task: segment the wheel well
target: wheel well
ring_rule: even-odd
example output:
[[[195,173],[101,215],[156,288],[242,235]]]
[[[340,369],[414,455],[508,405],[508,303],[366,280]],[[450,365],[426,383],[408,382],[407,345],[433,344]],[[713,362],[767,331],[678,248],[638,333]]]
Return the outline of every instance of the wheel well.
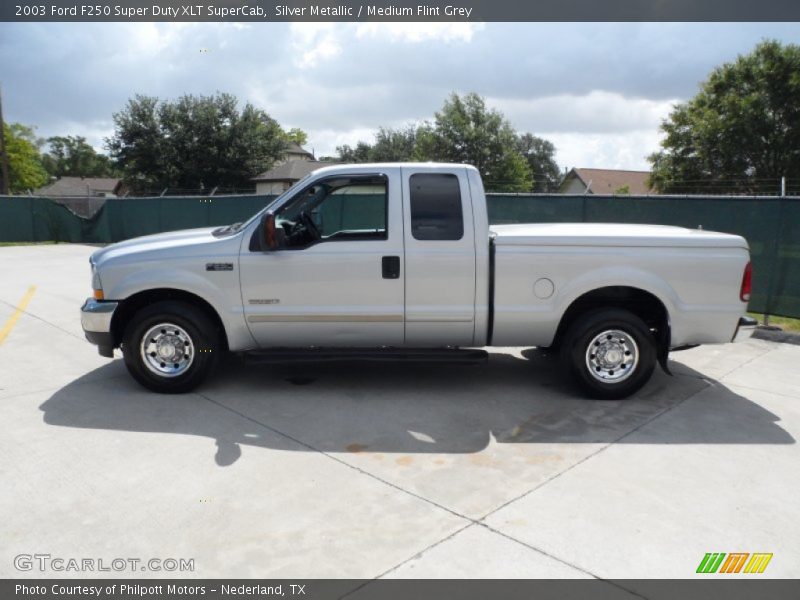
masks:
[[[185,302],[202,310],[217,326],[225,351],[228,347],[227,336],[221,319],[216,310],[205,300],[199,296],[187,291],[167,288],[159,288],[136,293],[120,302],[112,317],[111,330],[115,348],[121,344],[125,329],[130,321],[138,311],[147,306],[156,302],[170,300]]]
[[[589,291],[572,302],[564,314],[559,324],[552,345],[557,345],[569,328],[583,313],[600,308],[617,308],[629,310],[643,320],[648,327],[653,330],[658,341],[660,351],[668,351],[669,341],[669,314],[661,300],[651,293],[637,288],[625,286],[609,286]]]

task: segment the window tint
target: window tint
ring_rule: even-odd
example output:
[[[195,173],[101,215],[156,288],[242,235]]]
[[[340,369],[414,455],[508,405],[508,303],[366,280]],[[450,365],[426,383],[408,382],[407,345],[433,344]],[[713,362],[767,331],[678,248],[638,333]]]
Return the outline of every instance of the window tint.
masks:
[[[339,176],[320,180],[298,191],[276,210],[276,219],[286,236],[285,247],[302,248],[320,242],[342,240],[387,240],[388,198],[388,184],[384,175],[369,176]],[[313,229],[308,228],[307,220],[311,221]]]
[[[323,239],[333,238],[352,239],[386,239],[387,227],[387,197],[386,184],[382,182],[367,182],[343,186],[332,191],[312,213],[314,219]]]
[[[459,183],[458,178],[451,174],[424,174],[415,174],[410,177],[410,204],[412,236],[418,240],[458,240],[462,238],[464,226]]]

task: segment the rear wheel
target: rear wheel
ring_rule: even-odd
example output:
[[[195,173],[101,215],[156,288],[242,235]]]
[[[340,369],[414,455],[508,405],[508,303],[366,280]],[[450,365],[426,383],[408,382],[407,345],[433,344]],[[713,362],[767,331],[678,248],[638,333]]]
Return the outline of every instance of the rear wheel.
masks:
[[[124,333],[122,347],[126,367],[132,376],[142,385],[151,390],[162,393],[184,393],[196,388],[214,369],[218,361],[221,348],[218,332],[214,324],[204,312],[190,304],[174,301],[166,301],[156,303],[141,310],[132,318]]]
[[[593,399],[619,399],[627,397],[639,390],[650,379],[656,363],[656,340],[646,324],[636,315],[626,310],[618,309],[600,309],[585,314],[576,320],[568,329],[561,345],[561,359],[566,372]]]

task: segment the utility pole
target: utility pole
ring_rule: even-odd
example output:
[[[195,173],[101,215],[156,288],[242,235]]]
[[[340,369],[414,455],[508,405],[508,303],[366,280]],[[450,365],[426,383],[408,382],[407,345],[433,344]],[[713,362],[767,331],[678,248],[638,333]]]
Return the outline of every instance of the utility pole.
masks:
[[[0,160],[2,171],[2,186],[0,186],[0,194],[9,195],[9,171],[8,156],[6,152],[4,130],[5,130],[2,112],[2,91],[0,88]]]

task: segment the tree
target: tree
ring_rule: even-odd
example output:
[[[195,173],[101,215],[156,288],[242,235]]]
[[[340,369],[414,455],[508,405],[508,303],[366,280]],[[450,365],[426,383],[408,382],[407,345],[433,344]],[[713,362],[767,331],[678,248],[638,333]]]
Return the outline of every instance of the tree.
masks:
[[[153,190],[166,187],[197,190],[215,187],[251,187],[250,179],[258,173],[269,169],[284,152],[287,135],[267,113],[248,103],[239,111],[237,99],[229,94],[220,93],[210,96],[185,95],[174,101],[160,101],[156,98],[139,95],[130,100],[125,108],[114,115],[115,133],[106,142],[108,149],[123,173],[125,181],[134,191]]]
[[[306,132],[299,128],[291,128],[286,133],[286,137],[287,141],[296,143],[301,146],[303,146],[308,142],[308,137]]]
[[[338,155],[338,160],[342,162],[353,163],[360,163],[371,162],[372,150],[371,145],[363,141],[359,141],[354,148],[348,145],[337,146],[336,150]]]
[[[52,176],[59,177],[66,176],[89,177],[115,177],[115,170],[108,156],[97,153],[92,146],[88,144],[85,138],[80,136],[55,136],[48,138],[49,151],[42,156],[42,163],[47,172]]]
[[[417,132],[416,157],[421,160],[432,160],[472,164],[480,171],[489,189],[497,191],[531,191],[534,179],[527,161],[517,150],[517,136],[511,125],[499,111],[487,108],[483,99],[475,93],[469,93],[462,97],[454,92],[435,115],[434,122],[420,128]]]
[[[418,127],[411,125],[401,129],[380,128],[375,137],[375,141],[371,151],[371,159],[378,162],[402,162],[414,160],[416,148]]]
[[[3,124],[3,132],[6,152],[8,156],[9,168],[9,192],[15,193],[34,189],[45,185],[48,181],[48,175],[42,165],[38,147],[41,141],[36,138],[33,128],[17,123]]]
[[[399,129],[379,128],[373,144],[360,141],[353,147],[346,145],[337,147],[338,159],[344,162],[409,161],[439,161],[472,164],[480,170],[489,190],[530,192],[536,179],[538,191],[549,191],[555,188],[560,180],[560,172],[554,158],[555,148],[552,143],[527,133],[518,136],[509,122],[499,111],[487,108],[483,99],[473,92],[461,97],[453,92],[432,121]]]
[[[524,157],[528,164],[534,180],[534,192],[552,192],[556,190],[561,180],[561,172],[555,160],[555,146],[549,141],[529,133],[525,133],[517,136],[517,150]]]
[[[686,103],[677,105],[661,126],[665,136],[661,144],[662,150],[649,156],[652,167],[651,183],[661,192],[682,192],[699,190],[707,192],[756,192],[763,180],[772,180],[773,189],[780,177],[800,178],[800,46],[792,44],[783,45],[776,41],[763,41],[749,54],[715,69],[696,96]]]
[[[415,157],[417,134],[417,126],[409,125],[401,129],[394,129],[381,127],[375,135],[375,140],[373,144],[360,141],[353,147],[346,145],[337,147],[337,152],[341,161],[354,163],[369,162],[396,162],[413,161]]]
[[[551,192],[556,190],[561,180],[561,171],[555,159],[556,150],[553,143],[530,133],[525,133],[517,136],[516,144],[517,150],[528,163],[534,182],[533,190],[537,192]]]

